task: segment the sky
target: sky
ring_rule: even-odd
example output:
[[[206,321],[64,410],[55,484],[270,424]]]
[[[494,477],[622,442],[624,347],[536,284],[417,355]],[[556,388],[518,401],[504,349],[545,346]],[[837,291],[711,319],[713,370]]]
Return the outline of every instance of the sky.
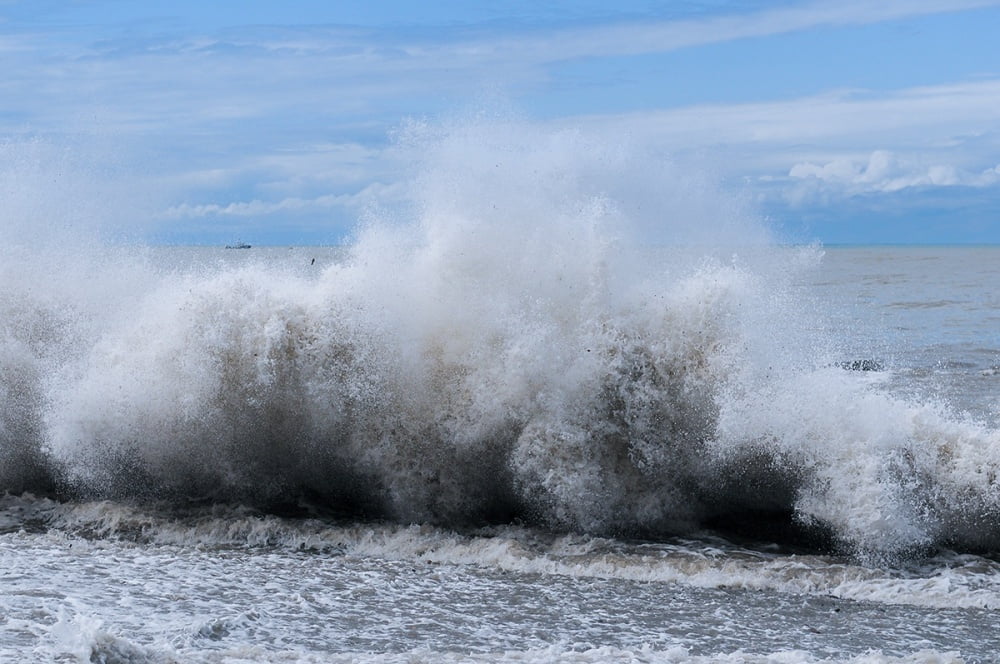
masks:
[[[344,241],[367,211],[396,195],[403,175],[393,143],[401,128],[491,105],[512,109],[534,127],[564,128],[651,145],[672,161],[711,171],[721,188],[744,197],[785,242],[858,243],[1000,243],[1000,0],[910,0],[801,2],[788,0],[534,1],[330,2],[315,0],[142,3],[129,0],[0,0],[0,205],[5,219],[111,219],[149,241],[167,243],[335,244]]]

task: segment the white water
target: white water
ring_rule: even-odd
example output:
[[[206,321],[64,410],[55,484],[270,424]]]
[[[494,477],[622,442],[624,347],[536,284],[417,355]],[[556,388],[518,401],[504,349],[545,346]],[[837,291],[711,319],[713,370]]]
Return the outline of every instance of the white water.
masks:
[[[955,303],[988,302],[993,253],[962,258],[964,287],[939,280],[929,308],[866,280],[867,255],[774,247],[761,223],[711,183],[640,149],[512,124],[479,122],[443,130],[415,128],[403,144],[418,154],[408,204],[372,214],[345,250],[118,250],[49,240],[34,246],[12,218],[0,270],[0,488],[56,498],[8,498],[4,507],[5,632],[14,653],[113,661],[347,659],[369,652],[406,658],[573,659],[768,661],[930,661],[949,650],[986,662],[994,637],[978,634],[999,604],[994,561],[970,553],[996,550],[1000,537],[999,440],[993,369],[999,345],[988,318]],[[932,333],[941,306],[966,323],[960,338]],[[867,315],[873,310],[925,328],[909,335]],[[887,372],[848,371],[840,364],[871,358]],[[378,596],[348,609],[344,601],[371,586]],[[927,275],[912,264],[893,278],[916,283]],[[864,283],[870,299],[854,298],[856,283]],[[842,318],[861,306],[861,323]],[[796,548],[763,546],[772,537]]]

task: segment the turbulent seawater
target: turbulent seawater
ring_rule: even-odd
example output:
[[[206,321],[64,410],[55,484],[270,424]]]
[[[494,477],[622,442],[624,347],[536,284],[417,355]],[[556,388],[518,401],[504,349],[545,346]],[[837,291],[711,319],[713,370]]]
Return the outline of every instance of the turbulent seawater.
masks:
[[[676,167],[648,168],[649,161],[578,137],[479,129],[433,137],[413,179],[408,205],[370,214],[348,247],[223,249],[10,243],[0,261],[0,491],[0,659],[7,661],[181,662],[364,661],[997,662],[1000,583],[999,248],[796,248],[777,245],[739,202]]]

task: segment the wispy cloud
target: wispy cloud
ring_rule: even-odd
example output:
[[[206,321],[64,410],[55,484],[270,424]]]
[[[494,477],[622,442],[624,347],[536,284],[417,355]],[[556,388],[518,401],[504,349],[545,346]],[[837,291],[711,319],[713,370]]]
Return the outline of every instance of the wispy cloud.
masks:
[[[618,132],[633,135],[677,153],[711,153],[725,156],[725,172],[755,177],[824,175],[830,180],[849,172],[860,178],[870,170],[862,164],[872,155],[894,154],[894,164],[919,164],[927,170],[920,177],[930,182],[946,182],[950,171],[963,183],[974,179],[961,173],[981,173],[995,165],[1000,144],[1000,79],[988,79],[937,86],[926,86],[879,94],[863,91],[846,91],[803,98],[747,104],[710,105],[636,113],[580,117],[578,121],[584,126],[608,133]]]
[[[207,123],[233,122],[293,112],[332,115],[386,114],[386,100],[409,98],[412,112],[427,107],[415,100],[441,94],[467,94],[487,80],[516,82],[520,86],[545,83],[547,65],[567,60],[660,53],[742,39],[759,38],[822,27],[850,26],[998,5],[1000,0],[894,0],[887,2],[819,2],[736,15],[716,15],[676,20],[613,21],[598,25],[534,28],[484,25],[419,31],[397,27],[367,28],[345,26],[235,27],[214,33],[156,36],[128,34],[89,40],[82,35],[36,35],[26,41],[24,35],[0,36],[0,65],[4,65],[11,104],[32,114],[38,127],[77,126],[87,122],[85,110],[103,106],[103,116],[92,121],[146,133],[161,127],[198,127]]]
[[[997,0],[891,0],[883,2],[848,1],[834,3],[818,2],[740,15],[724,15],[693,19],[613,24],[589,28],[578,27],[537,35],[520,35],[515,38],[468,42],[455,47],[458,54],[470,57],[483,57],[500,55],[549,61],[574,58],[655,53],[740,39],[764,37],[821,27],[837,27],[869,24],[931,14],[952,12],[998,5]]]
[[[150,53],[193,52],[205,55],[232,52],[286,56],[320,56],[361,65],[407,61],[413,66],[435,66],[446,63],[449,68],[480,67],[484,60],[496,60],[508,65],[512,62],[541,63],[570,59],[659,53],[734,40],[765,37],[817,28],[857,26],[935,14],[950,13],[1000,5],[1000,0],[889,0],[877,3],[853,0],[835,3],[812,2],[752,12],[729,14],[711,13],[692,18],[613,20],[595,24],[589,22],[562,26],[497,23],[450,26],[446,28],[415,30],[407,27],[313,26],[258,26],[227,30],[223,34],[140,42],[104,42],[103,52],[120,54],[135,49]]]
[[[699,105],[676,109],[620,114],[612,116],[588,116],[580,119],[594,125],[626,124],[634,130],[657,137],[666,144],[684,148],[728,144],[841,145],[869,145],[875,136],[892,143],[902,141],[912,145],[941,143],[941,138],[993,130],[1000,126],[1000,79],[986,79],[936,86],[918,87],[881,94],[860,90],[849,90],[802,98],[758,103],[719,105]]]
[[[132,144],[139,154],[150,155],[143,167],[173,202],[158,218],[165,221],[303,217],[336,211],[354,215],[377,196],[391,196],[394,175],[385,150],[387,131],[405,116],[437,115],[495,87],[531,104],[558,84],[556,73],[563,63],[668,53],[730,42],[748,42],[819,29],[838,29],[1000,6],[1000,0],[850,0],[784,4],[752,12],[711,11],[683,18],[644,17],[530,22],[501,21],[409,26],[386,22],[372,26],[259,24],[255,26],[199,27],[153,18],[125,25],[34,23],[0,23],[0,98],[0,134],[17,135],[115,134],[117,144]],[[763,192],[806,200],[811,190],[842,194],[903,191],[920,187],[997,186],[997,156],[1000,152],[1000,70],[981,78],[951,77],[954,82],[893,90],[827,89],[821,95],[795,90],[782,99],[755,96],[753,102],[659,107],[653,110],[597,114],[594,99],[578,100],[547,114],[558,127],[573,125],[611,136],[629,136],[676,155],[715,155],[723,175],[761,186]],[[627,109],[649,108],[638,102]]]
[[[891,197],[895,210],[940,206],[941,214],[951,214],[956,205],[978,209],[977,199],[987,195],[993,201],[1000,190],[1000,79],[981,79],[936,86],[923,86],[881,93],[861,90],[840,91],[802,98],[746,104],[710,105],[636,113],[577,117],[587,131],[629,136],[678,156],[691,155],[708,163],[724,177],[742,183],[766,210],[773,210],[786,218],[795,218],[795,211],[841,208],[861,217],[857,205],[868,206],[876,217],[885,213],[877,197]],[[955,192],[948,199],[928,195],[931,190]],[[848,199],[855,199],[851,209],[841,204]],[[828,210],[823,217],[837,217]],[[906,191],[914,201],[906,202]]]
[[[160,215],[160,219],[171,220],[213,217],[261,217],[277,214],[293,213],[297,214],[322,212],[337,209],[343,209],[357,214],[367,206],[379,201],[384,201],[398,196],[400,191],[399,185],[378,183],[373,183],[355,193],[343,194],[328,194],[310,198],[290,197],[274,201],[255,199],[248,201],[237,201],[224,204],[211,203],[203,204],[181,204],[170,207]]]

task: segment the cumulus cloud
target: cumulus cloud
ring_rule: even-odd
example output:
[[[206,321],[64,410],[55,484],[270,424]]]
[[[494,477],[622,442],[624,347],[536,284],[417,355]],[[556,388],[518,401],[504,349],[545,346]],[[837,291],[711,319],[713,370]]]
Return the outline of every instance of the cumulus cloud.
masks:
[[[791,180],[814,184],[820,183],[831,189],[853,194],[880,192],[887,193],[915,187],[942,187],[959,186],[980,187],[991,186],[1000,183],[1000,165],[976,172],[971,172],[946,163],[929,163],[918,155],[902,156],[888,150],[874,150],[867,158],[839,157],[823,163],[803,162],[794,164],[787,174]]]
[[[887,91],[840,90],[806,97],[748,103],[705,105],[612,115],[594,115],[575,119],[588,129],[612,134],[626,134],[677,155],[702,155],[725,176],[745,182],[762,205],[834,204],[840,197],[934,189],[982,188],[1000,186],[997,156],[1000,152],[1000,126],[996,110],[1000,105],[1000,79],[983,78],[933,86],[923,86]]]

